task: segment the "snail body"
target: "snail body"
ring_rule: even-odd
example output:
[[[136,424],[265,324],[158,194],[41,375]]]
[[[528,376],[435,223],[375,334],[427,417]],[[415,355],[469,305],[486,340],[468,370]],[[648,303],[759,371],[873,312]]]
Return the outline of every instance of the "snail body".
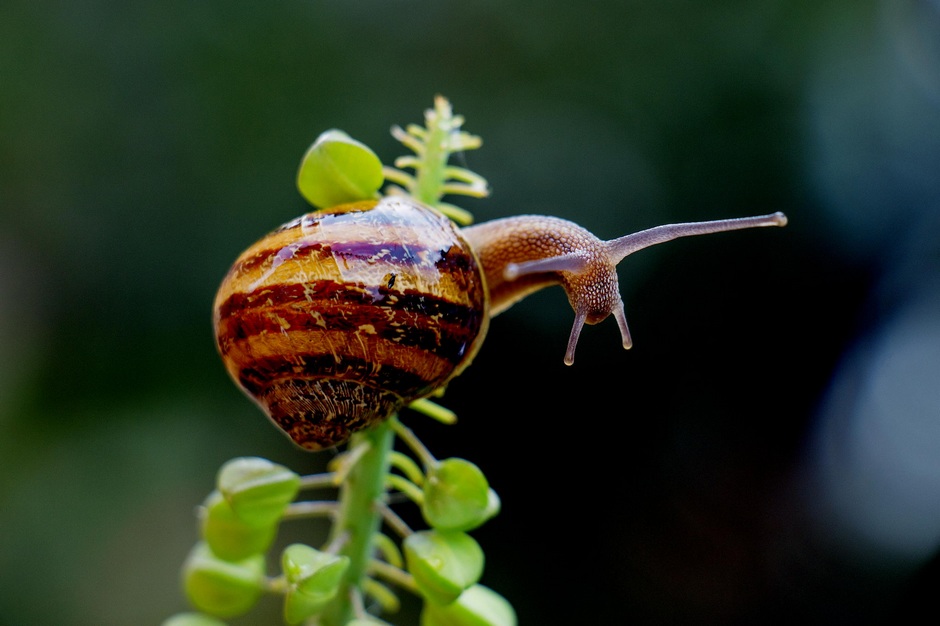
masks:
[[[605,242],[571,221],[543,216],[515,216],[458,229],[448,218],[406,196],[391,196],[309,213],[284,224],[241,253],[226,275],[215,298],[213,319],[218,349],[230,376],[298,446],[312,451],[342,444],[353,433],[390,416],[410,402],[432,394],[462,372],[478,352],[491,319],[528,294],[556,283],[564,288],[576,316],[564,361],[571,365],[581,327],[616,316],[625,349],[632,345],[618,286],[616,263],[632,252],[676,237],[787,223],[784,214],[662,226]]]

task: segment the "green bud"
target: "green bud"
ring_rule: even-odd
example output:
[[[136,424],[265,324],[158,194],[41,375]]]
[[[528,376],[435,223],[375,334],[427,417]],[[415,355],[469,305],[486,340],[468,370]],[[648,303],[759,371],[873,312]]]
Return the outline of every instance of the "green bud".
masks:
[[[367,618],[357,618],[347,622],[346,626],[387,626],[386,622],[379,621]]]
[[[497,513],[500,507],[498,495],[489,487],[487,479],[479,468],[469,461],[458,458],[450,458],[440,462],[429,471],[424,487],[424,502],[422,506],[422,513],[425,520],[431,527],[442,530],[469,531],[479,526]]]
[[[217,557],[230,561],[239,561],[254,555],[264,553],[270,546],[276,536],[278,527],[276,522],[272,524],[259,526],[249,525],[236,515],[228,502],[219,491],[213,491],[207,498],[201,511],[201,520],[202,536]]]
[[[305,593],[312,594],[335,594],[349,564],[349,558],[343,555],[338,555],[324,552],[303,544],[290,544],[284,551],[282,555],[282,569],[288,583]]]
[[[482,574],[484,565],[484,554],[478,543],[470,536],[462,532],[429,530],[417,532],[408,536],[403,543],[407,569],[412,575],[422,595],[433,604],[448,604],[455,600],[468,588],[477,582]]]
[[[469,588],[454,602],[445,606],[425,603],[421,616],[420,626],[517,626],[517,616],[512,606],[506,599],[487,587],[478,584]]]
[[[262,458],[254,457],[243,457],[233,459],[224,464],[218,473],[217,482],[218,489],[229,503],[236,515],[248,525],[266,527],[276,524],[299,490],[300,478],[297,474],[282,466]]]
[[[199,613],[182,613],[172,616],[161,623],[161,626],[226,626],[225,623],[213,617]]]
[[[490,487],[487,494],[487,505],[484,511],[481,523],[494,517],[498,514],[501,508],[501,501],[497,493]]]
[[[302,544],[293,544],[284,549],[282,556],[282,569],[288,585],[284,608],[285,621],[289,624],[297,624],[320,612],[337,594],[349,565],[349,557],[326,553]]]
[[[265,579],[263,555],[257,555],[238,562],[227,561],[220,559],[213,554],[207,543],[199,542],[191,551],[183,567],[184,590],[191,603],[199,610],[221,618],[235,617],[245,613],[254,606],[263,592]]]
[[[297,186],[302,196],[315,207],[323,209],[344,203],[371,199],[375,197],[384,179],[381,161],[371,149],[339,130],[332,129],[322,133],[304,155],[297,176]]]

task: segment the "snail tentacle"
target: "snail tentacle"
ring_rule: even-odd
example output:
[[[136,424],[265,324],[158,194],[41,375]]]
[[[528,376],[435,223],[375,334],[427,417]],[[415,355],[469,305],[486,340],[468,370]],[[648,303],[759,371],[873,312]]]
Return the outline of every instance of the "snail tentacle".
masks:
[[[580,251],[535,260],[516,263],[508,263],[503,274],[507,281],[515,280],[523,275],[553,272],[570,272],[577,273],[582,271],[590,263],[586,256]]]
[[[574,356],[579,337],[587,317],[586,312],[577,310],[569,338],[564,359],[564,364],[571,366],[574,362]]]
[[[648,247],[682,237],[707,234],[759,227],[780,226],[785,226],[787,222],[786,216],[781,211],[776,213],[758,216],[698,222],[677,223],[654,227],[611,240],[606,243],[609,258],[612,263],[617,264],[628,255]]]
[[[622,300],[618,299],[617,306],[614,308],[613,313],[618,324],[622,339],[622,344],[624,349],[628,349],[632,348],[632,338],[628,327],[624,307]]]

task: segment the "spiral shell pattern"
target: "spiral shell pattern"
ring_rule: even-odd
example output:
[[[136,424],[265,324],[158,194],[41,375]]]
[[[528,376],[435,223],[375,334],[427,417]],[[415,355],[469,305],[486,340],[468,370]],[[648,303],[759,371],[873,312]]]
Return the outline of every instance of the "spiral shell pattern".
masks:
[[[315,451],[342,443],[353,433],[386,418],[408,403],[439,390],[469,364],[483,340],[488,323],[487,296],[479,262],[468,243],[449,219],[407,197],[389,197],[376,201],[354,203],[306,214],[281,226],[240,254],[221,284],[214,303],[214,325],[219,353],[232,378],[298,446]]]

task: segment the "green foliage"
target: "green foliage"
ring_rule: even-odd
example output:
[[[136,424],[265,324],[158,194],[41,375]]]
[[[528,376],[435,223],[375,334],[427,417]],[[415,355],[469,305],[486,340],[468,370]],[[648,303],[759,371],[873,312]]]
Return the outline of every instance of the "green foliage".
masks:
[[[488,185],[484,178],[467,169],[448,165],[451,154],[478,148],[483,144],[481,139],[462,130],[464,118],[453,114],[450,103],[443,97],[437,96],[433,109],[427,110],[425,114],[426,128],[411,124],[405,129],[395,126],[392,130],[393,136],[415,153],[395,160],[394,167],[385,167],[384,173],[387,180],[394,184],[388,189],[387,193],[404,193],[437,208],[461,225],[472,222],[472,216],[466,211],[455,206],[441,201],[442,195],[453,194],[480,197],[488,196]],[[402,168],[414,169],[414,174],[405,173]]]
[[[412,533],[404,540],[404,551],[408,570],[414,578],[416,584],[424,597],[435,604],[449,604],[454,601],[468,588],[479,581],[484,569],[484,554],[478,543],[466,533],[455,531],[442,531],[431,530]]]
[[[276,521],[264,524],[249,524],[239,517],[229,503],[218,490],[214,490],[207,498],[200,512],[202,536],[214,554],[223,560],[238,561],[266,551],[276,536],[278,525]]]
[[[289,624],[296,624],[319,613],[339,592],[342,579],[348,568],[350,560],[347,556],[340,556],[323,552],[302,544],[292,544],[286,548],[282,554],[282,569],[288,586],[284,607],[285,621]]]
[[[424,485],[422,511],[425,520],[433,529],[467,531],[474,529],[498,513],[500,505],[498,495],[491,489],[485,476],[475,464],[463,459],[451,458],[434,465],[428,473]]]
[[[303,197],[316,207],[322,209],[349,202],[369,199],[375,197],[383,180],[382,163],[371,149],[339,130],[334,129],[323,132],[304,155],[297,176],[297,186]]]
[[[264,587],[264,554],[257,554],[240,561],[228,561],[221,559],[214,554],[206,543],[200,541],[192,550],[183,567],[185,592],[193,606],[202,611],[221,618],[227,618],[242,615],[252,608],[260,597]]]
[[[385,583],[418,595],[426,601],[421,623],[430,626],[451,624],[515,626],[515,614],[506,599],[478,584],[484,570],[484,552],[468,533],[499,513],[500,499],[477,464],[456,457],[438,461],[394,415],[388,420],[352,436],[345,450],[332,462],[330,475],[301,477],[287,468],[258,457],[233,458],[220,468],[215,485],[199,510],[201,537],[183,566],[183,586],[192,605],[203,612],[174,615],[164,626],[218,626],[217,618],[235,617],[249,611],[265,591],[283,596],[283,620],[290,625],[313,621],[322,626],[376,626],[388,623],[366,613],[363,598],[367,594],[387,612],[398,610],[398,597]],[[299,191],[312,205],[320,208],[375,197],[384,179],[389,182],[386,194],[408,194],[465,224],[473,220],[468,212],[441,200],[446,193],[481,197],[487,194],[486,180],[468,170],[448,165],[451,153],[480,147],[480,139],[461,130],[463,119],[453,114],[448,100],[438,97],[425,115],[426,127],[393,128],[393,135],[415,154],[397,159],[394,167],[383,167],[377,156],[367,147],[335,128],[320,135],[304,156],[296,178]],[[284,549],[279,560],[280,574],[266,575],[267,554],[283,522],[313,515],[333,515],[332,535],[320,548],[296,542]],[[386,504],[389,490],[399,490],[419,505],[429,530],[412,531]],[[338,502],[296,500],[301,489],[340,486]],[[415,410],[446,423],[454,423],[454,415],[425,398],[415,403]],[[383,521],[399,532],[401,545],[379,532]],[[415,456],[392,450],[397,434]],[[412,168],[413,176],[399,168]]]
[[[482,585],[474,585],[466,591],[453,603],[446,605],[439,605],[432,603],[426,603],[421,616],[421,626],[515,626],[517,622],[515,611],[505,599],[491,589]]]
[[[296,496],[300,482],[299,476],[286,468],[261,458],[237,458],[228,462],[220,469],[217,480],[218,489],[231,506],[236,515],[247,524],[254,526],[266,526],[276,522],[282,515],[289,502]]]

